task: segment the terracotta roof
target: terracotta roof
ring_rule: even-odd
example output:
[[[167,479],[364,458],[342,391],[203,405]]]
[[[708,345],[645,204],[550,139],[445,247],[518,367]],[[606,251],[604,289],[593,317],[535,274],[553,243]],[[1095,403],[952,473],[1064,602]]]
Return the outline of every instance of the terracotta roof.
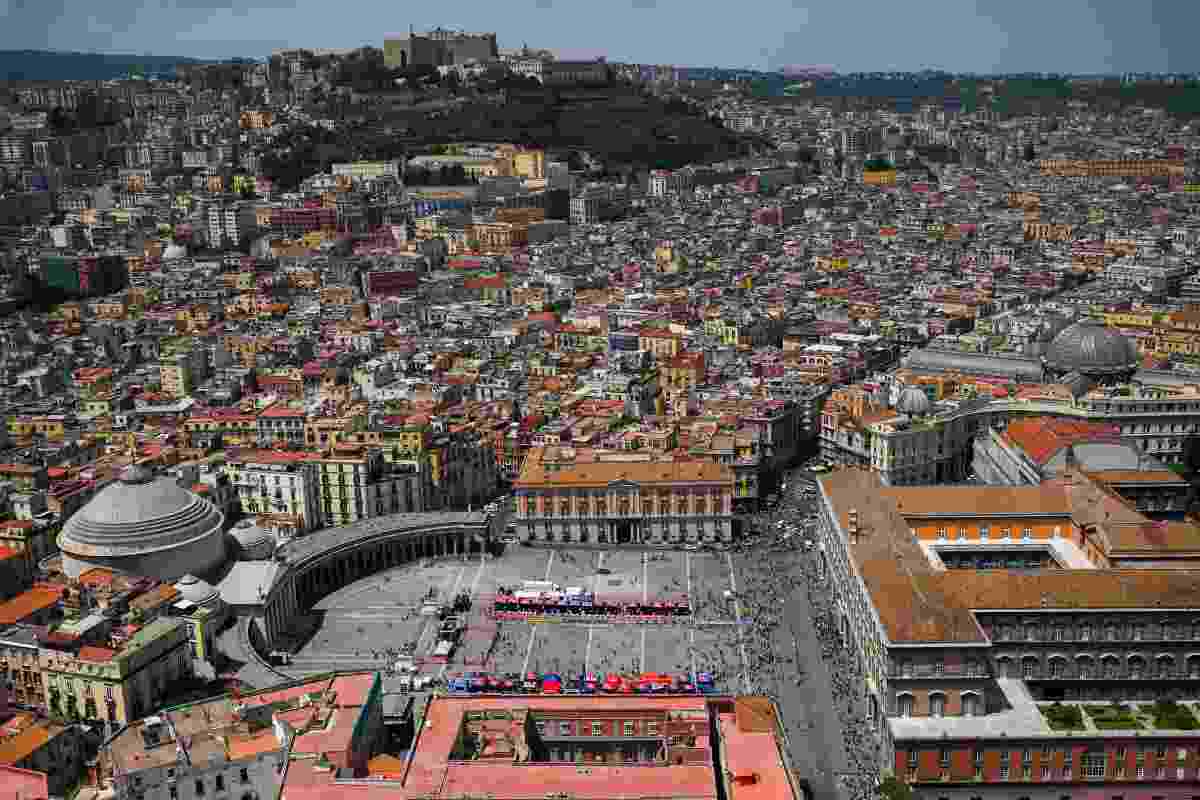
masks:
[[[305,417],[305,412],[301,409],[290,408],[284,405],[273,405],[262,412],[259,416],[270,418],[297,417]]]
[[[28,727],[19,733],[0,742],[0,764],[10,765],[20,762],[41,748],[63,730],[61,726],[48,721],[39,721]]]
[[[1187,554],[1200,553],[1200,527],[1190,522],[1174,521],[1166,521],[1156,522],[1148,521],[1140,525],[1109,525],[1104,530],[1108,543],[1109,555],[1133,554],[1140,551],[1149,554]]]
[[[984,516],[1027,515],[1031,514],[1070,517],[1071,505],[1062,487],[1054,484],[1043,484],[1039,486],[922,486],[888,487],[881,490],[882,494],[894,500],[900,513],[906,517],[937,516]]]
[[[180,591],[171,584],[165,583],[133,599],[129,604],[130,608],[135,608],[147,611],[174,600],[180,595]]]
[[[1068,445],[1101,439],[1110,440],[1121,437],[1118,426],[1101,423],[1086,422],[1043,417],[1011,421],[1004,433],[1008,440],[1021,449],[1038,465],[1044,465],[1057,453]]]
[[[389,754],[381,754],[370,759],[367,764],[368,772],[371,776],[384,779],[397,780],[402,777],[406,761]]]
[[[81,573],[78,578],[78,581],[81,586],[93,587],[108,586],[114,582],[116,575],[113,571],[102,567],[93,567]]]
[[[724,758],[728,770],[725,783],[729,800],[784,800],[795,797],[772,730],[744,729],[741,724],[742,712],[735,707],[735,714],[720,713],[718,720]]]
[[[23,800],[44,800],[49,797],[48,786],[48,777],[46,773],[0,765],[0,783],[6,792],[11,792],[13,797],[19,797]]]
[[[105,663],[113,660],[117,654],[117,651],[109,648],[94,646],[85,646],[80,649],[77,657],[79,660],[100,663]]]
[[[60,599],[62,592],[61,587],[44,584],[39,584],[4,603],[0,605],[0,625],[10,625],[24,620],[38,612],[55,605]]]
[[[1185,479],[1178,474],[1170,470],[1097,470],[1088,472],[1089,476],[1108,484],[1119,483],[1140,483],[1149,482],[1186,484]]]
[[[628,481],[644,484],[667,484],[704,482],[732,484],[734,472],[727,466],[706,461],[674,462],[594,462],[555,471],[547,470],[542,463],[543,448],[534,448],[527,457],[516,485],[522,488],[547,488],[563,485],[600,487],[616,481]]]
[[[626,710],[708,710],[703,697],[644,697],[524,696],[510,697],[436,698],[430,702],[404,787],[409,796],[438,793],[444,796],[491,793],[501,797],[532,798],[564,792],[582,800],[605,800],[616,797],[685,797],[695,800],[717,797],[716,780],[711,763],[651,766],[606,765],[588,764],[582,770],[574,763],[511,763],[463,762],[447,760],[466,712],[505,709],[549,713],[565,710],[619,712]]]
[[[903,512],[897,505],[897,494],[915,491],[883,488],[876,473],[859,469],[838,469],[819,480],[838,517],[843,536],[849,529],[849,511],[858,511],[859,534],[849,548],[891,643],[940,642],[981,642],[987,640],[972,613],[979,609],[1085,608],[1194,608],[1200,605],[1200,576],[1184,570],[1052,570],[1036,572],[1009,570],[934,570],[912,533]],[[998,503],[985,497],[994,488],[1000,497],[1015,498],[1010,487],[914,487],[916,492],[928,488],[927,498],[941,491],[941,508],[925,506],[930,513],[972,513],[977,501],[994,508]],[[1082,478],[1068,488],[1069,481],[1053,481],[1048,488],[1068,497],[1077,517],[1104,512],[1106,507],[1094,494],[1103,490]],[[1023,507],[1013,504],[1006,510],[1019,513]]]

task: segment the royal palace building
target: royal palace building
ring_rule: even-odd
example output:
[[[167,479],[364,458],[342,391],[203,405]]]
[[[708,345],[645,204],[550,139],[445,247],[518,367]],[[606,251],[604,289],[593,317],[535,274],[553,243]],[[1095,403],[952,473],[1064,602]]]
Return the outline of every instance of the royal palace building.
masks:
[[[843,645],[862,663],[871,718],[885,745],[882,767],[910,784],[919,798],[1033,798],[1107,797],[1191,800],[1200,777],[1200,587],[1200,535],[1190,522],[1151,521],[1104,484],[1070,469],[1038,486],[884,486],[876,472],[842,467],[820,480],[819,573],[834,598],[835,622]]]

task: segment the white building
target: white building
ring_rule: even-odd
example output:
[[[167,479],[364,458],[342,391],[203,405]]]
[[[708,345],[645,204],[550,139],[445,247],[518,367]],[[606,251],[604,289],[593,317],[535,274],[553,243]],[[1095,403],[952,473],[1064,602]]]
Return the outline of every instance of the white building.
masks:
[[[283,535],[300,535],[320,527],[322,523],[319,501],[317,470],[302,454],[291,452],[260,450],[240,453],[226,463],[225,468],[236,495],[236,500],[243,514],[257,515],[261,527],[278,532]]]
[[[1173,294],[1177,292],[1181,284],[1190,271],[1188,267],[1182,264],[1147,265],[1118,259],[1108,264],[1105,269],[1105,279],[1116,286],[1137,287],[1145,291]]]
[[[256,231],[256,218],[254,207],[241,201],[227,204],[214,204],[208,208],[208,228],[209,242],[216,247],[224,243],[237,244],[243,236],[252,236]]]

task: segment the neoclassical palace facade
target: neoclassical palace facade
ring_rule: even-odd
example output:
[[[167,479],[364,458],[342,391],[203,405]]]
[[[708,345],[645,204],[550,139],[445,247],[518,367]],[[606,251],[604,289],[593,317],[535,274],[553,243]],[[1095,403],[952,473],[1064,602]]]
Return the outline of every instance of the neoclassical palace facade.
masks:
[[[543,463],[536,447],[526,460],[515,486],[517,501],[517,526],[524,540],[533,543],[581,543],[660,546],[731,543],[734,472],[729,466],[708,462],[625,461],[576,463],[560,469]]]

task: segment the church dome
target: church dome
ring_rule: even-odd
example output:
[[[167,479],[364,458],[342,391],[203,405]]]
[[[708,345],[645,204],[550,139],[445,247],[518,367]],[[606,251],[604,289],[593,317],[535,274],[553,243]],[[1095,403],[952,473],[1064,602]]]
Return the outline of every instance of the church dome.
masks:
[[[231,537],[236,544],[242,560],[265,560],[270,559],[274,551],[276,542],[273,534],[257,525],[251,520],[243,520],[234,527],[230,532]]]
[[[143,466],[131,466],[122,472],[120,478],[105,488],[66,522],[58,539],[65,572],[72,577],[91,567],[104,567],[121,572],[173,581],[190,572],[204,573],[224,563],[225,551],[223,535],[224,515],[207,501],[168,478],[157,478]]]
[[[1135,345],[1119,332],[1091,319],[1085,319],[1075,323],[1059,333],[1049,345],[1044,358],[1046,367],[1054,372],[1065,373],[1077,372],[1091,378],[1115,377],[1136,371],[1139,361]]]
[[[921,416],[929,413],[931,406],[930,400],[924,391],[914,386],[909,386],[901,391],[896,404],[896,411],[909,416]]]
[[[206,606],[210,605],[219,598],[218,592],[211,584],[189,573],[176,582],[175,587],[180,591],[182,598],[198,606]]]

